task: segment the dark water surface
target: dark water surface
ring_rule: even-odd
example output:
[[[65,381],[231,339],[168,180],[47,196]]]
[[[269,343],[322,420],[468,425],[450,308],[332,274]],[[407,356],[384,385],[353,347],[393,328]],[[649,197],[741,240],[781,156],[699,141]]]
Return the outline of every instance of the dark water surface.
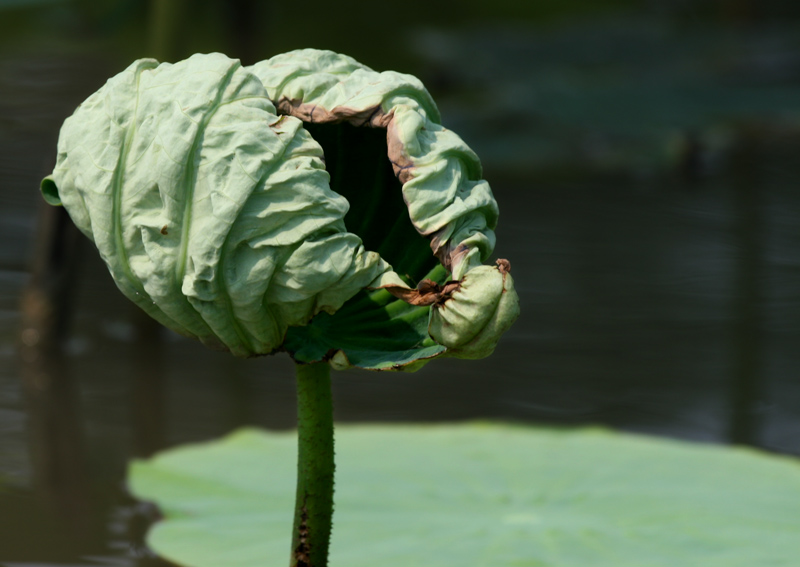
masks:
[[[523,161],[512,169],[487,159],[486,172],[502,209],[496,256],[510,259],[523,313],[491,358],[480,361],[440,360],[413,374],[342,372],[334,377],[335,412],[339,422],[442,421],[488,419],[554,424],[603,424],[622,429],[711,442],[749,441],[768,450],[800,455],[800,190],[800,139],[785,130],[746,130],[732,142],[727,158],[712,173],[697,175],[677,169],[612,173],[571,167],[533,169]],[[53,55],[0,63],[2,80],[13,86],[15,97],[1,94],[0,187],[0,565],[11,566],[158,566],[140,542],[153,511],[124,497],[125,462],[161,447],[219,436],[244,424],[280,429],[293,427],[295,412],[293,366],[286,355],[241,361],[209,350],[147,323],[117,291],[92,247],[81,241],[64,347],[50,350],[38,348],[36,335],[25,331],[19,306],[29,275],[39,208],[38,181],[53,165],[57,126],[76,104],[101,84],[107,70],[74,58]]]

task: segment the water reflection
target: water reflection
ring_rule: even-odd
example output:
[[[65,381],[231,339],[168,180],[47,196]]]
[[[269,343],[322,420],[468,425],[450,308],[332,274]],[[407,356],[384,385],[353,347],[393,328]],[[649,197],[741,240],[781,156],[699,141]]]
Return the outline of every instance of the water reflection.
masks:
[[[132,382],[131,413],[133,420],[132,426],[134,437],[134,454],[138,457],[148,457],[166,446],[165,380],[161,330],[160,325],[137,309],[132,309],[135,332],[135,339],[132,346],[137,355],[134,361],[135,368]]]
[[[733,367],[731,408],[730,439],[732,443],[759,445],[762,425],[760,413],[764,398],[762,345],[764,260],[764,220],[763,185],[760,181],[761,148],[757,134],[744,134],[733,156],[735,178],[732,186],[735,215],[735,235],[738,253],[734,293],[735,301],[733,353],[735,358]]]
[[[68,362],[60,350],[72,306],[71,293],[78,263],[79,235],[66,214],[58,208],[52,211],[42,208],[31,276],[22,298],[22,327],[19,347],[21,376],[27,405],[29,438],[35,489],[45,503],[49,505],[76,539],[81,540],[87,533],[93,507],[89,489],[83,443],[77,386],[70,373]]]
[[[128,501],[116,487],[98,485],[90,468],[85,451],[84,418],[81,411],[80,386],[72,371],[71,359],[64,351],[65,340],[69,335],[75,289],[81,282],[78,255],[85,242],[62,209],[45,207],[40,214],[30,278],[21,298],[21,329],[18,352],[20,373],[28,421],[27,427],[33,482],[33,493],[16,490],[2,499],[2,511],[13,514],[14,502],[26,507],[25,513],[15,512],[34,525],[25,528],[16,520],[3,533],[11,537],[0,545],[6,559],[30,559],[32,549],[42,549],[35,556],[40,561],[62,561],[66,558],[86,557],[91,549],[100,559],[100,564],[112,564],[101,558],[111,551],[124,552],[125,557],[135,558],[137,567],[168,565],[151,554],[143,544],[145,529],[155,518],[155,511],[149,506]],[[131,390],[134,442],[133,455],[148,456],[165,446],[163,378],[159,327],[137,314],[135,378]],[[18,537],[22,529],[28,538]],[[4,517],[9,522],[15,515]]]

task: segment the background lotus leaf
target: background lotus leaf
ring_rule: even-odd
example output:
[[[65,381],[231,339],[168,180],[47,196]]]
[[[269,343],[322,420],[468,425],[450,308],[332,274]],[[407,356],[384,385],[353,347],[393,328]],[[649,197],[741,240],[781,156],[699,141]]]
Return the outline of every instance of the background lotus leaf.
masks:
[[[794,566],[800,550],[800,466],[796,460],[744,450],[619,434],[600,429],[552,430],[518,426],[472,424],[455,426],[344,426],[337,428],[337,482],[331,565],[350,566],[504,567],[657,567],[694,566],[713,567]],[[187,567],[256,567],[281,564],[288,550],[296,447],[294,434],[242,430],[218,441],[173,449],[146,461],[134,462],[130,471],[130,488],[139,498],[156,501],[167,518],[153,527],[148,542],[160,555]]]

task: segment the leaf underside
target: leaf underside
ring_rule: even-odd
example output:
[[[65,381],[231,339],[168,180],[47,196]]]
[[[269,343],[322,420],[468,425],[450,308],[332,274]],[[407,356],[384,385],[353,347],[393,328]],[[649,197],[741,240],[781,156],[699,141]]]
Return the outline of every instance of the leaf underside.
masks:
[[[712,567],[795,566],[800,549],[800,466],[796,460],[764,455],[748,450],[722,448],[618,434],[598,429],[554,430],[512,426],[474,424],[455,426],[344,426],[337,429],[337,482],[331,565],[338,566],[515,567]],[[289,554],[296,448],[295,433],[270,433],[248,429],[210,443],[175,449],[131,466],[130,487],[139,498],[156,501],[167,517],[150,532],[149,544],[164,557],[187,567],[258,567],[284,564]]]
[[[432,254],[428,240],[417,233],[410,221],[400,186],[387,155],[386,132],[383,128],[356,127],[347,123],[333,124],[318,124],[304,123],[304,127],[323,148],[332,190],[344,196],[350,202],[350,209],[345,217],[346,230],[359,236],[367,250],[378,252],[412,287],[426,277],[443,284],[448,275]],[[352,366],[370,369],[401,368],[412,363],[438,355],[447,350],[430,339],[427,330],[429,307],[416,307],[399,300],[384,290],[359,292],[333,315],[322,313],[316,316],[308,326],[289,329],[284,347],[298,362],[315,362],[330,356],[334,351],[342,350]]]

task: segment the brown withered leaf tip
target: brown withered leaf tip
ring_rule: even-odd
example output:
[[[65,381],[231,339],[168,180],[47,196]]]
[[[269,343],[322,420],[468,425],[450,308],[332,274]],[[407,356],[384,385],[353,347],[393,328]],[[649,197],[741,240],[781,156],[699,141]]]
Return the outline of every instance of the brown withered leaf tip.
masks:
[[[442,305],[451,297],[454,292],[460,289],[461,281],[448,281],[442,286],[429,279],[424,279],[417,285],[416,289],[411,289],[399,286],[391,285],[382,286],[376,289],[385,289],[394,296],[411,305],[418,306]],[[501,274],[508,274],[511,270],[510,262],[505,259],[498,259],[496,262],[497,268]]]
[[[427,306],[435,304],[441,304],[451,297],[452,294],[460,288],[460,282],[456,281],[450,281],[441,286],[435,282],[429,279],[424,279],[418,284],[416,289],[410,289],[399,286],[388,285],[382,287],[394,296],[414,306]]]

